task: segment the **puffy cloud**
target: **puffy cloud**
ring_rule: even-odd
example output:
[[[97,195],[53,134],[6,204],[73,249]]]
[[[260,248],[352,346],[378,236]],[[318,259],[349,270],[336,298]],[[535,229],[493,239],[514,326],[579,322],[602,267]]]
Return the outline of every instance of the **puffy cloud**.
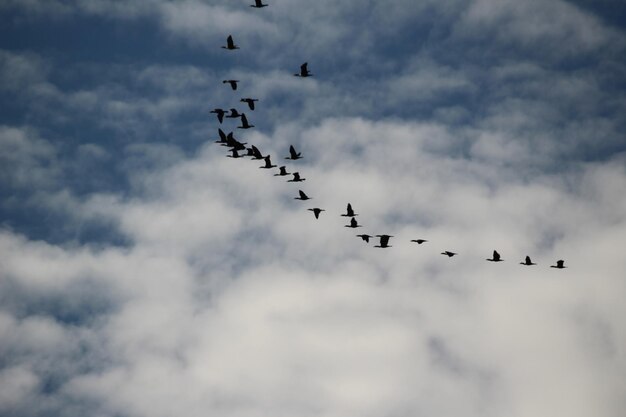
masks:
[[[620,251],[626,228],[626,173],[621,138],[623,101],[616,80],[623,69],[610,52],[624,43],[621,35],[572,5],[556,1],[523,5],[477,1],[470,4],[396,1],[364,7],[358,2],[276,2],[259,12],[241,2],[217,5],[198,1],[140,3],[95,1],[21,5],[74,19],[77,13],[98,15],[132,27],[132,18],[149,15],[167,35],[163,60],[146,55],[129,65],[117,59],[96,65],[72,56],[61,75],[59,60],[42,51],[1,53],[0,88],[4,102],[13,97],[24,122],[8,122],[0,129],[1,189],[29,221],[10,210],[0,234],[0,367],[0,411],[17,416],[132,416],[385,415],[525,416],[529,414],[618,417],[624,408],[624,275],[626,264]],[[272,156],[272,162],[300,172],[307,181],[292,185],[257,161],[225,158],[225,148],[213,143],[217,125]],[[242,133],[231,120],[219,126],[208,109],[241,107],[239,93],[260,98],[258,109],[247,114],[259,128]],[[219,46],[231,28],[242,27],[237,39],[253,53],[224,55]],[[355,236],[358,232],[393,235],[390,249],[375,249]],[[363,227],[350,230],[341,214],[351,202]],[[310,60],[314,78],[304,80],[291,76],[303,60]],[[589,61],[573,69],[563,64],[578,47]],[[244,81],[236,94],[219,82],[230,75]],[[305,157],[295,163],[283,159],[292,143]],[[506,261],[496,265],[485,260],[496,248]],[[300,188],[314,199],[304,202],[293,200]],[[306,208],[326,208],[317,221]],[[558,258],[566,260],[566,270],[550,268]],[[538,266],[518,265],[529,254]],[[444,249],[459,252],[453,259],[439,254]],[[476,49],[492,34],[484,55]],[[409,241],[418,237],[430,240],[422,246]]]

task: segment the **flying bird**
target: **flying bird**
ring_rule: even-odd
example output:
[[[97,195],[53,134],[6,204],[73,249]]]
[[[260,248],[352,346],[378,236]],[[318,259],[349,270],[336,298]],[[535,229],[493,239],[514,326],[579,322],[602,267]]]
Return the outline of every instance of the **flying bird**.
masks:
[[[535,265],[537,264],[532,262],[530,257],[528,256],[526,256],[524,262],[520,262],[521,265],[526,265],[528,266]]]
[[[240,158],[243,156],[239,154],[237,149],[231,149],[229,150],[232,154],[231,155],[227,155],[227,157],[234,158]]]
[[[313,75],[308,69],[308,63],[306,62],[300,66],[300,72],[295,74],[294,75],[294,76],[301,77],[309,77]]]
[[[564,260],[558,260],[556,263],[556,265],[552,265],[549,267],[554,268],[561,269],[568,268],[564,266]]]
[[[365,234],[360,234],[355,236],[362,238],[361,239],[364,241],[368,243],[370,238],[374,236],[366,234]]]
[[[382,248],[386,248],[391,247],[388,243],[390,238],[394,236],[388,235],[375,235],[380,238],[380,244],[373,247]]]
[[[301,153],[297,153],[295,149],[291,144],[289,150],[290,155],[287,157],[284,159],[293,160],[301,159]]]
[[[254,5],[250,5],[250,7],[257,8],[267,7],[268,5],[269,4],[264,4],[263,5],[262,0],[255,0],[255,4]]]
[[[503,261],[501,258],[500,254],[495,250],[494,249],[491,260],[488,258],[485,260],[489,261],[494,262],[499,262]]]
[[[346,214],[341,214],[341,216],[346,217],[354,217],[358,215],[354,212],[350,203],[347,204]]]
[[[218,133],[220,138],[219,140],[215,141],[215,143],[225,144],[228,143],[227,137],[225,133],[220,129],[218,129]]]
[[[221,48],[229,50],[232,50],[239,49],[239,47],[235,45],[234,41],[233,40],[232,35],[229,35],[227,38],[227,44],[226,46],[222,46]]]
[[[242,98],[241,97],[240,102],[244,102],[247,103],[248,106],[251,111],[253,111],[255,110],[255,106],[254,102],[258,101],[258,99],[246,98]]]
[[[235,139],[232,132],[231,132],[227,135],[226,140],[226,144],[222,144],[222,146],[227,146],[233,148],[237,150],[245,150],[246,148],[244,145],[248,143],[242,143]]]
[[[271,164],[270,155],[268,155],[263,158],[265,161],[265,165],[259,168],[268,169],[277,167],[277,165],[273,165]]]
[[[249,155],[253,157],[251,158],[254,160],[260,160],[265,158],[261,153],[259,149],[254,145],[251,145],[250,149],[249,147],[248,149]]]
[[[318,208],[309,208],[308,210],[313,212],[315,216],[316,219],[319,219],[319,216],[322,211],[326,211],[324,209]]]
[[[240,118],[241,116],[241,115],[236,108],[231,108],[230,111],[230,115],[227,115],[224,117],[229,118]]]
[[[445,255],[449,256],[447,257],[452,257],[458,254],[453,252],[447,251],[445,251],[440,254]]]
[[[299,197],[295,197],[294,199],[301,200],[303,200],[301,201],[312,199],[306,195],[302,190],[299,190]]]
[[[344,227],[348,227],[353,228],[361,227],[363,226],[359,225],[354,217],[352,217],[349,225],[345,225]]]
[[[291,175],[293,175],[293,178],[292,179],[287,181],[288,182],[301,182],[306,180],[305,178],[301,178],[299,172],[295,172]]]
[[[247,118],[245,115],[245,113],[241,113],[241,126],[237,126],[239,127],[237,128],[246,129],[254,127],[254,125],[250,125],[248,122]]]
[[[423,243],[428,242],[428,240],[422,239],[414,239],[412,240],[411,241],[411,242],[415,242],[421,245]]]
[[[237,82],[238,84],[239,80],[224,80],[222,81],[225,85],[227,83],[231,85],[232,90],[237,90]]]
[[[217,108],[209,112],[217,115],[218,120],[220,124],[223,122],[224,114],[225,116],[226,111],[220,108]]]
[[[289,175],[291,174],[286,171],[286,167],[284,166],[280,166],[279,168],[280,172],[278,174],[274,174],[274,176],[284,176]]]

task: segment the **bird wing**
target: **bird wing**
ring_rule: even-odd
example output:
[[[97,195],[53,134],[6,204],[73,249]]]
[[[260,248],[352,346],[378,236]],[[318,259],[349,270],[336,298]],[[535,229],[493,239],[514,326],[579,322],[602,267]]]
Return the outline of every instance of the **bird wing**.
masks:
[[[495,249],[493,252],[493,260],[496,261],[500,260],[500,255]]]
[[[300,68],[301,70],[301,74],[307,74],[308,72],[308,63],[306,62],[302,64]]]
[[[301,190],[299,190],[299,194],[302,199],[308,199],[308,196]]]
[[[233,48],[234,46],[234,44],[233,39],[231,35],[230,34],[227,38],[227,44],[228,48]]]
[[[351,218],[351,220],[350,224],[352,227],[356,227],[357,226],[357,222],[355,218]]]
[[[241,115],[242,126],[248,126],[248,122],[247,118],[243,112]]]
[[[293,180],[295,181],[299,181],[300,179],[300,177],[299,172],[294,172],[293,175]]]
[[[293,146],[291,144],[289,150],[291,158],[293,159],[297,158],[297,155],[295,150]]]
[[[380,246],[387,246],[389,241],[390,236],[386,235],[382,235],[380,238]]]
[[[354,216],[354,212],[350,203],[348,203],[347,206],[347,215],[350,216]]]

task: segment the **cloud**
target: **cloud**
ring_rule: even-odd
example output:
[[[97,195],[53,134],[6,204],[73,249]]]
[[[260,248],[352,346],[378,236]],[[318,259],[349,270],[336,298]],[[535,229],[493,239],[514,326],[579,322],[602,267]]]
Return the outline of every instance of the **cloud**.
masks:
[[[570,3],[419,2],[398,1],[364,6],[359,2],[275,2],[263,11],[251,10],[244,1],[218,5],[201,1],[5,3],[5,10],[54,14],[70,22],[87,15],[112,22],[115,30],[136,28],[145,17],[162,30],[148,35],[144,51],[103,53],[95,63],[71,47],[56,54],[37,43],[0,54],[0,99],[9,110],[0,130],[0,185],[5,220],[0,231],[0,378],[0,411],[17,416],[323,415],[327,416],[512,415],[620,416],[624,407],[624,275],[626,264],[620,252],[626,230],[626,175],[623,144],[622,65],[615,58],[624,36]],[[226,149],[214,143],[218,126],[307,178],[300,184],[289,183],[255,160],[226,158]],[[244,132],[230,119],[219,125],[210,108],[243,108],[238,99],[246,94],[260,99],[256,110],[247,112],[256,129]],[[390,249],[374,249],[355,234],[392,234]],[[219,48],[230,29],[240,27],[235,40],[246,47],[232,54]],[[363,228],[349,229],[341,214],[350,201]],[[306,59],[316,76],[303,80],[292,75]],[[236,94],[219,81],[231,76],[243,80]],[[283,159],[292,143],[305,158],[294,162]],[[485,261],[496,248],[506,261],[496,264]],[[305,202],[294,200],[300,188],[313,198]],[[306,208],[326,208],[317,221]],[[539,265],[518,265],[527,254]],[[451,259],[439,254],[446,249],[459,253]],[[568,269],[549,268],[563,258]],[[409,242],[417,237],[429,240],[423,246]],[[40,28],[35,18],[22,25]]]

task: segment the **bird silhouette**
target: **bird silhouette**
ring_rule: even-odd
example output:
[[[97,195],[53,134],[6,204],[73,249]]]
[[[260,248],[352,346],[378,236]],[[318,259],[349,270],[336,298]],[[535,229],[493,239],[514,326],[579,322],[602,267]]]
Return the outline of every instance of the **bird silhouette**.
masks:
[[[294,75],[294,76],[301,77],[309,77],[313,75],[308,69],[308,63],[306,62],[300,66],[300,72],[295,74]]]
[[[229,150],[232,154],[231,155],[227,155],[227,157],[234,158],[240,158],[243,156],[239,154],[237,149],[231,149]]]
[[[428,242],[428,240],[422,239],[414,239],[412,240],[411,241],[411,242],[415,242],[421,245],[423,243]]]
[[[458,254],[453,252],[447,251],[445,251],[440,254],[445,255],[449,256],[447,257],[452,257]]]
[[[257,8],[267,7],[268,5],[269,4],[264,4],[263,5],[262,0],[255,0],[255,4],[254,5],[250,5],[250,7]]]
[[[235,139],[232,132],[231,132],[227,135],[226,140],[226,144],[222,144],[221,146],[227,146],[233,148],[237,150],[245,150],[246,148],[244,145],[248,143],[242,143]]]
[[[530,257],[528,256],[526,256],[524,262],[520,262],[521,265],[526,265],[528,266],[535,265],[537,264],[532,262]]]
[[[261,153],[259,149],[254,145],[251,145],[250,149],[249,147],[248,149],[249,155],[251,155],[253,160],[260,160],[265,158]]]
[[[556,260],[556,265],[551,265],[550,267],[552,268],[563,269],[568,267],[564,266],[564,260],[558,260],[557,262]]]
[[[319,219],[319,216],[322,211],[326,211],[324,209],[318,208],[309,208],[308,210],[313,212],[316,219]]]
[[[258,101],[258,99],[246,98],[242,98],[241,97],[240,102],[244,102],[247,103],[248,106],[251,111],[253,111],[255,110],[255,106],[254,102]]]
[[[279,169],[280,170],[278,174],[274,174],[274,176],[284,176],[289,175],[291,174],[286,171],[286,167],[284,166],[280,166]]]
[[[349,225],[345,225],[344,227],[348,227],[353,228],[361,227],[363,226],[359,225],[354,217],[352,217]]]
[[[305,201],[303,200],[307,200],[312,199],[306,195],[302,190],[299,190],[299,197],[295,197],[295,199]]]
[[[231,89],[233,90],[237,90],[238,85],[236,84],[240,81],[238,80],[224,80],[222,81],[225,85],[226,83],[230,84]]]
[[[230,109],[230,114],[225,116],[227,118],[240,118],[241,116],[237,109],[233,108]]]
[[[494,249],[491,260],[490,258],[486,259],[488,261],[495,262],[499,262],[503,261],[501,258],[500,254],[495,250]]]
[[[291,144],[289,150],[290,155],[287,157],[285,157],[285,159],[292,160],[297,160],[302,158],[301,155],[301,153],[297,153],[295,149]]]
[[[346,217],[354,217],[358,215],[354,212],[350,203],[347,204],[346,214],[341,214],[341,216]]]
[[[223,122],[224,114],[225,116],[226,111],[220,108],[217,108],[209,112],[217,115],[217,118],[220,124]]]
[[[364,241],[368,243],[370,238],[374,236],[366,234],[365,234],[360,234],[355,236],[362,238],[361,239]]]
[[[227,137],[225,133],[220,129],[218,129],[218,133],[220,138],[219,140],[215,141],[215,143],[226,144],[228,143]]]
[[[380,248],[386,248],[391,247],[388,243],[390,238],[394,236],[388,235],[375,235],[380,238],[380,244],[373,247]]]
[[[241,113],[241,126],[238,126],[238,128],[244,129],[248,129],[254,127],[254,125],[250,125],[245,114],[246,113]]]
[[[233,40],[232,35],[229,35],[227,38],[227,45],[225,46],[221,46],[221,48],[229,50],[232,50],[239,49],[239,47],[235,45],[234,41]]]
[[[271,162],[270,155],[268,155],[263,158],[265,161],[265,165],[259,168],[268,169],[277,167],[277,165],[272,165]]]
[[[295,172],[292,174],[293,176],[294,177],[286,182],[301,182],[306,180],[305,178],[301,178],[299,172]]]

